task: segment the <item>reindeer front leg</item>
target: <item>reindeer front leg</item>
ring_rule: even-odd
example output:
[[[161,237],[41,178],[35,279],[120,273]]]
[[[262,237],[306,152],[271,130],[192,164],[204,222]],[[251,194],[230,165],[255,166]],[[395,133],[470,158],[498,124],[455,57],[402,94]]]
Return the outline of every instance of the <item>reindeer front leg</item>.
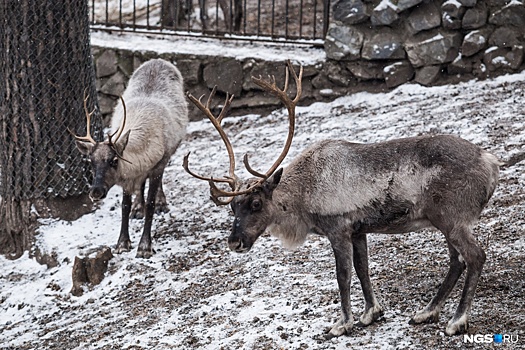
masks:
[[[127,192],[124,189],[123,193],[122,206],[122,210],[121,229],[119,238],[116,247],[115,252],[120,253],[130,251],[132,247],[129,235],[129,219],[131,210],[132,200],[132,194]]]
[[[150,180],[148,195],[146,205],[144,227],[143,233],[141,239],[139,243],[137,254],[137,258],[149,258],[156,252],[152,249],[151,240],[151,228],[154,214],[155,210],[155,202],[157,193],[159,188],[162,181],[162,172],[160,175],[152,176]]]
[[[351,308],[350,292],[353,255],[353,249],[350,235],[342,235],[335,237],[329,237],[335,257],[337,278],[341,301],[341,319],[334,325],[326,336],[327,340],[328,339],[346,334],[353,328],[353,318]]]

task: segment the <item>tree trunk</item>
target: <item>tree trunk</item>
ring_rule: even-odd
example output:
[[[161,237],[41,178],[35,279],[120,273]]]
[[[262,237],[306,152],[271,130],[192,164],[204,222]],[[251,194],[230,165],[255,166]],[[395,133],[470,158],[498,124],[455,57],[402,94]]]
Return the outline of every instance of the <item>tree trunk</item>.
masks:
[[[88,107],[90,111],[96,108],[93,125],[96,138],[101,138],[101,120],[96,99],[95,75],[90,51],[88,11],[87,1],[64,0],[43,1],[17,0],[0,1],[0,253],[15,259],[31,248],[35,233],[37,216],[50,215],[73,219],[86,211],[87,195],[91,173],[88,165],[76,149],[68,128],[81,135],[85,132],[85,116],[83,106],[84,90],[90,97]],[[64,200],[68,202],[66,206],[59,204]]]

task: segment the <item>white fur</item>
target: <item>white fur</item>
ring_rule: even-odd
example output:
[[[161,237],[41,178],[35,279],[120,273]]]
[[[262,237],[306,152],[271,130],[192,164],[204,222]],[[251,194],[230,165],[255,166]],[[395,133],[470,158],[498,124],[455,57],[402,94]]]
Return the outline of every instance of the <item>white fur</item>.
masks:
[[[173,64],[161,59],[154,59],[146,62],[135,71],[123,96],[126,106],[126,122],[123,132],[123,136],[129,129],[130,133],[128,143],[122,155],[130,163],[122,161],[118,165],[119,184],[130,192],[138,190],[150,171],[163,159],[172,155],[185,135],[188,119],[187,104],[184,97],[182,76]],[[120,102],[115,109],[112,120],[112,129],[117,130],[122,122],[124,111]]]

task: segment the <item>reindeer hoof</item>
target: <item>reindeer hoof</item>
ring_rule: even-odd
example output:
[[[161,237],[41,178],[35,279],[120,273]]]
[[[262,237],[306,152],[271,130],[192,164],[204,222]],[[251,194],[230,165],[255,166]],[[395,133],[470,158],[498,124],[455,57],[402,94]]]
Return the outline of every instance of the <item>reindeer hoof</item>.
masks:
[[[158,214],[168,213],[170,210],[167,203],[157,203],[155,206],[155,213]]]
[[[130,216],[133,219],[143,219],[145,215],[144,214],[144,210],[142,207],[138,208],[139,207],[132,209]]]
[[[430,311],[422,310],[416,313],[409,322],[411,325],[427,323],[437,323],[439,320],[439,312],[434,311],[434,312]]]
[[[140,258],[147,259],[151,258],[155,252],[152,248],[148,249],[144,249],[140,250],[140,248],[137,252],[136,258]]]
[[[449,336],[461,334],[466,333],[468,329],[468,321],[466,316],[463,316],[458,319],[454,318],[448,322],[448,324],[445,330],[445,334]]]
[[[132,248],[131,241],[127,240],[129,241],[118,242],[114,252],[118,254],[124,253],[125,252],[129,252]]]
[[[381,318],[384,314],[384,311],[378,304],[366,310],[361,316],[356,326],[361,327],[365,327],[371,324]]]
[[[331,329],[328,333],[324,336],[327,340],[332,338],[337,337],[344,335],[349,334],[351,330],[353,327],[353,321],[351,320],[347,321],[349,322],[344,322],[341,318]]]

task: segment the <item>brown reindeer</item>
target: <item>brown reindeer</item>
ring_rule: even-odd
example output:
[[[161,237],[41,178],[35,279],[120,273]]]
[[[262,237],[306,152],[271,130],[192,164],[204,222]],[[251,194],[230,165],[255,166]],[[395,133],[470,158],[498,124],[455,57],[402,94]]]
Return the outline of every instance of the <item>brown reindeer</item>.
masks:
[[[446,239],[450,255],[450,267],[445,279],[428,305],[414,315],[410,323],[437,322],[441,309],[465,268],[466,277],[461,299],[454,315],[446,327],[445,334],[450,335],[466,332],[468,325],[468,317],[475,291],[486,257],[472,230],[480,214],[496,188],[500,163],[496,157],[470,142],[451,135],[435,135],[406,138],[371,144],[362,144],[339,140],[326,140],[315,143],[305,150],[285,168],[277,169],[285,157],[291,144],[294,131],[295,107],[301,95],[302,68],[297,76],[289,61],[285,85],[282,91],[272,82],[252,78],[257,85],[277,96],[289,111],[289,131],[284,150],[266,173],[254,171],[245,156],[244,165],[255,178],[243,181],[235,177],[235,160],[232,146],[220,124],[231,101],[228,97],[223,110],[217,119],[210,111],[209,102],[205,105],[190,95],[190,99],[206,114],[221,136],[227,148],[230,161],[229,176],[219,179],[197,175],[188,168],[188,154],[184,160],[184,169],[193,176],[209,182],[212,200],[219,205],[230,204],[235,217],[228,241],[230,249],[236,252],[248,252],[258,237],[267,230],[282,240],[288,247],[302,244],[310,232],[328,237],[335,255],[337,278],[341,300],[341,318],[330,330],[327,337],[339,336],[350,332],[353,326],[350,297],[351,271],[354,265],[364,295],[365,307],[358,324],[366,326],[380,318],[383,311],[373,291],[368,268],[367,233],[403,233],[430,227],[439,229]],[[297,86],[297,93],[294,99],[288,98],[287,91],[289,69]],[[219,189],[221,183],[227,183],[232,190]]]

